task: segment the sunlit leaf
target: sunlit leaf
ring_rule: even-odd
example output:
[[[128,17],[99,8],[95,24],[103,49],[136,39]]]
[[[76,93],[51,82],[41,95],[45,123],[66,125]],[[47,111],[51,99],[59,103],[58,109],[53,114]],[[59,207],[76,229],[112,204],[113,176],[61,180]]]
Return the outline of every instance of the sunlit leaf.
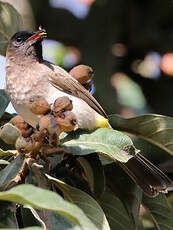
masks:
[[[104,128],[99,128],[99,129],[92,131],[84,131],[78,130],[80,131],[73,132],[64,137],[61,141],[62,145],[61,145],[66,151],[76,155],[84,155],[96,152],[111,160],[123,162],[127,162],[131,157],[133,157],[136,152],[138,152],[133,145],[132,140],[127,136],[122,133],[115,130]]]
[[[8,165],[10,163],[8,161],[1,159],[0,160],[0,164]]]
[[[66,201],[60,196],[54,192],[39,188],[32,185],[26,184],[24,185],[20,185],[13,188],[5,192],[0,192],[0,200],[6,200],[15,202],[24,205],[28,205],[41,210],[45,209],[46,210],[57,212],[63,215],[68,219],[74,223],[80,226],[82,230],[98,230],[98,229],[85,215],[77,206]]]
[[[144,195],[142,202],[145,207],[149,210],[152,216],[157,230],[172,230],[173,224],[173,210],[171,207],[164,194],[159,194],[158,196],[154,198],[150,198]]]
[[[0,0],[0,54],[5,55],[6,50],[9,38],[16,32],[20,30],[21,20],[21,18],[19,14],[14,8],[14,7],[7,3],[1,2]]]
[[[57,179],[46,174],[47,178],[53,183],[62,191],[64,196],[66,200],[68,200],[74,203],[79,206],[93,223],[97,226],[99,230],[110,230],[107,220],[103,211],[97,202],[93,198],[83,191],[69,185]]]
[[[11,153],[9,149],[9,151],[5,151],[1,149],[0,150],[0,158],[6,156],[8,156],[13,155],[12,151]]]
[[[126,132],[132,133],[148,141],[162,149],[173,155],[173,118],[165,116],[153,114],[147,114],[149,115],[144,115],[131,118],[127,119],[121,117],[117,115],[111,115],[109,118],[110,123],[113,128],[123,131],[128,131]]]
[[[6,107],[8,106],[9,102],[10,101],[8,96],[5,92],[5,90],[1,89],[0,90],[0,118],[2,116],[5,111]]]

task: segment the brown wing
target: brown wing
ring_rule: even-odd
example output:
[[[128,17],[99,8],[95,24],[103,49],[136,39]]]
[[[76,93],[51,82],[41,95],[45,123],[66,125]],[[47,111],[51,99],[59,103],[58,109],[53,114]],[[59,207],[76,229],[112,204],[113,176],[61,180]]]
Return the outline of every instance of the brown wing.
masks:
[[[100,114],[105,117],[108,117],[101,106],[91,94],[75,79],[63,69],[61,67],[51,64],[52,70],[50,75],[49,73],[49,80],[52,85],[60,90],[77,97],[82,99],[83,100],[90,106]]]

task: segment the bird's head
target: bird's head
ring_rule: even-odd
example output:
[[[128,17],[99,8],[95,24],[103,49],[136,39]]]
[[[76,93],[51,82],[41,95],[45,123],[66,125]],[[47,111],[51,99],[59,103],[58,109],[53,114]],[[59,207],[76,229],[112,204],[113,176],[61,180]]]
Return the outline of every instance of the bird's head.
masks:
[[[7,56],[13,56],[17,57],[20,56],[22,60],[22,58],[29,56],[32,58],[38,58],[38,59],[42,58],[42,47],[41,43],[44,38],[46,38],[47,32],[43,29],[33,32],[29,31],[21,31],[14,34],[11,38],[8,45],[7,52]]]

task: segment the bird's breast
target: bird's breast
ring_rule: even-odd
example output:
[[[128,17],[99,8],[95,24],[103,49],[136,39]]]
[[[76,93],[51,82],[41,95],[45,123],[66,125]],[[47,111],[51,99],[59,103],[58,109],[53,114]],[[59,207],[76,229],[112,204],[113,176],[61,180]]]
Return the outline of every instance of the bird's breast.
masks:
[[[20,90],[24,90],[22,88],[22,86],[19,91],[15,89],[15,93],[13,91],[13,98],[12,102],[17,112],[23,117],[25,121],[34,127],[36,126],[40,118],[40,116],[34,114],[30,111],[28,103],[29,98],[35,95],[43,96],[47,101],[49,104],[53,104],[56,99],[63,96],[68,96],[71,101],[72,99],[73,108],[72,112],[74,113],[77,119],[79,128],[86,129],[92,129],[96,128],[96,124],[97,122],[96,120],[98,116],[98,113],[87,104],[86,102],[79,98],[68,94],[55,88],[50,83],[46,83],[48,87],[43,87],[44,91],[40,90],[42,89],[33,91],[30,94],[30,89],[26,91],[21,94]],[[17,96],[17,104],[16,102],[16,98],[14,101],[14,95],[16,94]]]
[[[6,91],[9,96],[10,96],[12,103],[19,104],[26,104],[29,100],[32,97],[36,95],[44,96],[48,93],[49,89],[48,84],[48,78],[46,74],[40,75],[35,71],[28,71],[28,69],[12,68],[12,72],[10,67],[6,66]]]
[[[48,78],[47,69],[43,68],[43,66],[37,66],[37,68],[30,66],[30,68],[15,68],[7,65],[6,70],[7,74],[6,75],[6,90],[10,97],[13,105],[18,113],[23,117],[26,122],[35,127],[40,117],[32,113],[29,108],[29,99],[34,96],[40,96],[44,98],[50,104],[54,103],[57,98],[64,96],[68,96],[71,101],[72,99],[73,108],[72,112],[74,113],[78,121],[79,128],[89,129],[93,129],[97,127],[96,125],[99,114],[93,109],[83,100],[77,97],[68,94],[56,88],[50,84]]]

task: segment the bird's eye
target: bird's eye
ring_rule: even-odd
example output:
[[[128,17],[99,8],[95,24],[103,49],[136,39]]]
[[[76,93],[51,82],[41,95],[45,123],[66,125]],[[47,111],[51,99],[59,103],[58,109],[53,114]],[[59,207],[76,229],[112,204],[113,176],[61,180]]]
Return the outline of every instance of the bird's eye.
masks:
[[[23,40],[21,39],[23,38],[19,37],[15,40],[19,43]]]

